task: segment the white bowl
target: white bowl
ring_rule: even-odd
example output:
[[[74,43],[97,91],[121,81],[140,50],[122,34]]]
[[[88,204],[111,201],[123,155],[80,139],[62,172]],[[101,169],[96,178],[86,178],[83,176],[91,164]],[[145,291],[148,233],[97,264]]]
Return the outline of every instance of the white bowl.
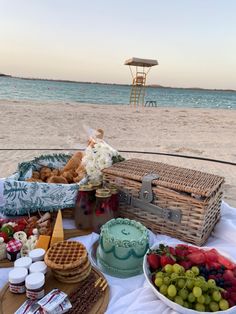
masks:
[[[144,257],[143,264],[143,271],[146,279],[151,288],[156,296],[167,305],[174,310],[179,313],[184,314],[197,314],[201,313],[208,314],[212,314],[213,312],[201,312],[194,310],[186,308],[170,300],[158,291],[153,284],[151,280],[151,277],[149,268],[147,260],[147,256],[148,250]],[[236,306],[234,306],[224,311],[219,311],[213,313],[217,314],[235,314],[236,312]],[[158,248],[161,243],[165,245],[167,245],[173,247],[174,247],[181,243],[179,242],[169,244],[164,242],[159,242],[154,244],[150,249],[154,249]],[[218,252],[222,255],[226,257],[235,263],[235,261],[221,251],[217,249]],[[213,248],[201,247],[201,249],[208,250],[212,249]]]

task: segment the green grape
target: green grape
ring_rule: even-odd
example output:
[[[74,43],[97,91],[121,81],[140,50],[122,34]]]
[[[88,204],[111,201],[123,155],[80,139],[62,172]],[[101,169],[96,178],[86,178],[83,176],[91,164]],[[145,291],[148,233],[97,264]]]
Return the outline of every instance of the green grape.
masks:
[[[163,278],[157,277],[154,282],[157,287],[160,287],[163,283]]]
[[[204,293],[205,301],[204,303],[207,305],[211,302],[211,297],[209,295],[205,294]]]
[[[174,302],[182,306],[183,306],[184,302],[182,298],[180,298],[182,297],[177,295],[174,299]]]
[[[200,312],[205,312],[205,306],[204,305],[200,303],[196,303],[195,305],[195,309]]]
[[[225,310],[227,310],[229,308],[229,304],[227,300],[223,299],[221,300],[220,300],[219,304],[219,308],[224,311]]]
[[[195,298],[196,299],[193,293],[191,293],[193,292],[189,293],[188,297],[188,301],[191,303],[195,302]]]
[[[169,276],[165,276],[163,279],[164,284],[169,285],[171,280]]]
[[[166,264],[168,265],[165,265],[164,269],[166,273],[171,274],[173,271],[173,266],[170,264]]]
[[[194,280],[190,279],[187,279],[186,283],[186,287],[190,290],[192,290],[194,286]]]
[[[175,263],[173,266],[173,269],[174,273],[180,274],[182,270],[181,266],[179,264]]]
[[[169,286],[167,292],[169,296],[174,297],[176,296],[177,292],[176,287],[172,284],[170,285]]]
[[[219,306],[218,303],[214,302],[213,300],[211,303],[210,301],[209,307],[212,312],[215,312],[219,310]]]
[[[216,287],[216,283],[214,279],[210,279],[207,281],[208,287],[209,288],[215,288]]]
[[[204,295],[199,296],[201,297],[197,297],[197,302],[201,304],[204,304],[205,303],[205,299]]]
[[[167,291],[168,287],[166,284],[162,284],[159,289],[160,293],[164,294],[162,295],[167,295]]]
[[[186,277],[189,278],[194,278],[195,277],[194,273],[190,270],[187,270],[185,273]]]
[[[190,304],[186,301],[184,301],[183,306],[187,308],[191,308]]]
[[[186,300],[188,297],[188,293],[187,289],[183,288],[180,290],[179,289],[178,295],[182,297],[183,300]]]
[[[212,294],[212,299],[217,302],[219,302],[220,301],[222,297],[221,298],[221,293],[218,291],[214,291]]]
[[[199,268],[197,266],[193,266],[191,269],[191,270],[196,276],[199,275]]]
[[[205,292],[208,290],[208,285],[206,281],[204,281],[201,286],[202,291]]]
[[[185,280],[181,278],[182,279],[178,279],[177,281],[177,285],[179,288],[183,288],[185,285]]]
[[[178,276],[178,274],[174,273],[171,274],[171,279],[176,279]]]
[[[196,298],[201,296],[202,295],[202,291],[200,287],[197,287],[195,286],[192,291],[193,294]]]
[[[164,273],[160,271],[156,273],[155,278],[163,278],[164,277]]]

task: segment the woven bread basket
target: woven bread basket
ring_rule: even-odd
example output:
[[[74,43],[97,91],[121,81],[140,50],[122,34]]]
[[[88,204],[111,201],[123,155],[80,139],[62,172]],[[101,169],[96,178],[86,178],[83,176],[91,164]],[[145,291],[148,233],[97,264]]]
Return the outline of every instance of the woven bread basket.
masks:
[[[121,197],[120,216],[137,220],[156,233],[168,235],[196,245],[203,245],[208,238],[220,217],[220,207],[222,199],[222,189],[224,178],[219,176],[185,168],[178,167],[162,163],[149,161],[138,159],[131,159],[116,164],[103,170],[105,180],[118,186],[121,192]]]

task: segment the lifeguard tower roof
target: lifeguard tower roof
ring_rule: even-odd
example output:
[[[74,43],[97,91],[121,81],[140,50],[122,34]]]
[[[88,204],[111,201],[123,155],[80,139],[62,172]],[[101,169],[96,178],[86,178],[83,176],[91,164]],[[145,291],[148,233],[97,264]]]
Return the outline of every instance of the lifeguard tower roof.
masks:
[[[157,60],[148,59],[144,59],[133,57],[131,58],[127,60],[126,60],[124,64],[126,65],[133,66],[150,67],[157,65],[158,65],[158,64]]]

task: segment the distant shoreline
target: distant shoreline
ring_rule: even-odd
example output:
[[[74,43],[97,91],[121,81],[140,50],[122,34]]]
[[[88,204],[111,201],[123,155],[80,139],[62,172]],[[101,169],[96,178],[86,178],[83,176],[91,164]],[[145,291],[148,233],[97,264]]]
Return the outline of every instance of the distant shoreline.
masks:
[[[57,79],[37,78],[19,77],[0,73],[0,77],[5,77],[9,78],[26,80],[41,81],[47,81],[67,83],[71,83],[88,84],[108,85],[123,86],[131,86],[131,84],[108,83],[100,82],[87,82],[81,81],[67,80]],[[171,89],[190,90],[209,91],[232,92],[236,92],[236,90],[234,89],[213,89],[197,87],[176,87],[164,86],[156,84],[145,85],[150,88]]]

